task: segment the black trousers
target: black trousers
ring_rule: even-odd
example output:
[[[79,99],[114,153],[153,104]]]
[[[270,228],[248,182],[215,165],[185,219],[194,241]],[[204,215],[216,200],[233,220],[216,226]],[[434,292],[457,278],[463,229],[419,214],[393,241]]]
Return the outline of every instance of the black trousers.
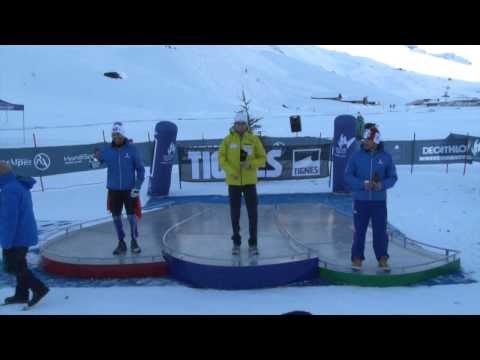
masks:
[[[112,216],[121,216],[122,211],[124,206],[126,211],[127,215],[134,215],[134,203],[135,199],[130,196],[130,190],[124,191],[108,190],[108,195],[110,203]]]
[[[28,251],[28,247],[15,247],[3,251],[3,253],[5,264],[5,270],[9,273],[16,275],[16,287],[15,296],[19,298],[28,299],[28,291],[31,290],[35,292],[40,291],[46,288],[46,285],[33,274],[31,270],[28,269],[26,257]]]
[[[241,186],[229,185],[228,187],[232,227],[233,233],[232,239],[235,245],[241,245],[240,227],[241,201],[242,193],[245,199],[249,221],[249,233],[250,237],[247,243],[251,246],[257,246],[257,233],[258,213],[257,215],[258,200],[256,188],[256,185],[247,185]]]

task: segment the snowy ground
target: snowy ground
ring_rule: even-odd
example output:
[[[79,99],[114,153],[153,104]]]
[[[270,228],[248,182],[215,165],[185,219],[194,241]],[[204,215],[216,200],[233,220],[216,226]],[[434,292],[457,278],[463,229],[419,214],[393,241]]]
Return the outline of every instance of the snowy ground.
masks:
[[[425,314],[460,314],[464,315],[479,314],[478,295],[480,287],[477,283],[467,285],[441,286],[418,288],[365,288],[341,286],[306,287],[288,287],[262,290],[236,291],[201,290],[180,286],[150,287],[74,288],[54,288],[41,305],[25,313],[18,310],[22,307],[1,307],[0,314],[72,314],[83,315],[114,314],[147,315],[161,314],[206,315],[244,314],[253,315],[276,315],[295,310],[309,311],[314,314],[342,315],[347,314],[397,314],[402,315]],[[1,297],[10,293],[5,289],[0,289]]]
[[[314,105],[318,108],[316,112],[307,111],[301,113],[302,125],[302,132],[298,136],[320,136],[329,138],[333,137],[333,119],[340,114],[355,114],[360,111],[367,122],[374,122],[378,124],[385,140],[412,140],[414,132],[417,140],[426,139],[442,139],[448,136],[449,132],[474,135],[480,134],[480,110],[476,108],[410,108],[405,107],[395,112],[389,112],[377,107],[367,107],[352,105],[333,106],[329,104],[318,103]],[[102,129],[108,137],[112,122],[106,122],[96,126],[87,126],[79,125],[73,128],[47,128],[34,130],[38,146],[51,146],[81,144],[91,144],[103,141]],[[232,111],[218,116],[200,116],[194,120],[180,120],[168,117],[160,119],[174,122],[179,127],[178,140],[223,138],[232,124]],[[257,112],[256,116],[262,117],[262,134],[268,136],[291,136],[289,117],[293,112]],[[158,119],[147,119],[145,120],[124,120],[125,125],[128,136],[136,142],[144,142],[148,140],[148,133],[153,139],[154,127]],[[0,131],[0,143],[2,147],[30,147],[32,140],[32,131],[27,131],[27,146],[23,145],[23,136],[21,131]]]
[[[70,281],[70,286],[54,287],[44,302],[27,313],[32,314],[278,314],[296,309],[306,310],[316,314],[479,314],[478,296],[480,283],[454,285],[420,286],[392,288],[366,288],[346,286],[328,286],[284,287],[272,289],[244,291],[224,291],[193,289],[172,281],[142,284],[137,282],[128,287],[128,282],[116,280],[100,286],[90,285],[75,286],[75,281]],[[477,206],[480,200],[480,164],[475,164],[467,167],[467,174],[463,176],[463,165],[449,166],[448,175],[444,166],[416,166],[411,176],[409,166],[398,166],[400,182],[389,193],[389,221],[407,235],[417,240],[440,246],[450,247],[462,251],[461,258],[463,271],[471,278],[479,281],[480,229]],[[37,216],[40,220],[85,220],[106,216],[104,208],[105,189],[103,184],[84,187],[33,193]],[[310,192],[328,192],[328,179],[261,183],[258,190],[263,193]],[[181,190],[175,178],[172,184],[172,195],[215,194],[226,194],[225,184],[183,184]],[[18,314],[19,307],[0,307],[0,314]],[[7,286],[0,288],[0,298],[9,295],[13,289]],[[103,174],[99,172],[90,172],[91,180],[102,180]],[[145,188],[141,198],[146,200]],[[71,199],[66,205],[64,198]],[[55,182],[52,177],[49,182]]]

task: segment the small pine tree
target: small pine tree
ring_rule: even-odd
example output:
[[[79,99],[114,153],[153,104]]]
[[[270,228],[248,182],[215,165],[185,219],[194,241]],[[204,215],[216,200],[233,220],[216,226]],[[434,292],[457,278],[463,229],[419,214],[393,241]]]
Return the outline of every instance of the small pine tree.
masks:
[[[248,125],[249,127],[252,131],[256,131],[258,133],[261,129],[262,127],[259,122],[264,118],[257,118],[250,115],[249,109],[249,105],[251,101],[252,100],[247,100],[244,89],[243,91],[242,89],[242,96],[241,100],[242,104],[239,106],[243,109],[242,110],[246,112],[248,121]]]

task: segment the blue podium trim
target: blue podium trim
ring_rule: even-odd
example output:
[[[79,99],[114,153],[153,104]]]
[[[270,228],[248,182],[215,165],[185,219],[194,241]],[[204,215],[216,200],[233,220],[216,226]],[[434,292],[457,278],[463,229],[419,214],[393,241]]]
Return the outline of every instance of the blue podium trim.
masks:
[[[199,264],[177,258],[169,254],[164,252],[163,255],[169,267],[169,272],[172,277],[193,287],[232,290],[268,288],[280,286],[302,281],[312,280],[318,277],[318,258],[314,258],[303,260],[278,264],[264,265],[240,266],[222,266]]]

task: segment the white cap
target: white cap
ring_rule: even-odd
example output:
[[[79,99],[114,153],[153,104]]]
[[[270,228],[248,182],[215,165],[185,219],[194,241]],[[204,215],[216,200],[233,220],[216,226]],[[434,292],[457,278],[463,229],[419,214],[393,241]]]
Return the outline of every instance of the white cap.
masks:
[[[248,117],[247,113],[243,110],[242,110],[238,112],[237,112],[234,119],[234,122],[241,122],[248,123]]]
[[[122,123],[120,122],[115,122],[113,125],[112,130],[112,134],[116,133],[120,134],[124,137],[126,137],[125,129],[124,128]]]

